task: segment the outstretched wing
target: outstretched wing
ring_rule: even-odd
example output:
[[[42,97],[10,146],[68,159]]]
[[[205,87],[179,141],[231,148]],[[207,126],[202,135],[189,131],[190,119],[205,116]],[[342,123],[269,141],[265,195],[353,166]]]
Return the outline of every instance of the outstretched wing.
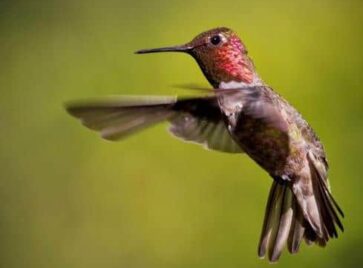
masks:
[[[210,149],[231,153],[241,153],[242,151],[238,145],[234,142],[225,126],[217,101],[216,96],[212,96],[178,99],[171,97],[144,97],[139,97],[115,99],[103,101],[69,103],[66,108],[68,112],[72,115],[80,119],[85,126],[96,131],[100,132],[102,137],[108,140],[119,140],[133,133],[163,121],[168,120],[171,124],[170,130],[172,134],[184,140],[199,143]]]

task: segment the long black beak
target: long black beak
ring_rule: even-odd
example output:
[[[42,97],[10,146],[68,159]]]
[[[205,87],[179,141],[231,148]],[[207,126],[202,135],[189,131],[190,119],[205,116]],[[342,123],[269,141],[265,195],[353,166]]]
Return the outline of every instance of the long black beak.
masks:
[[[144,49],[136,51],[135,54],[144,54],[151,53],[168,52],[190,52],[193,48],[192,46],[188,45],[178,45],[180,46],[165,47],[161,48],[149,49]]]

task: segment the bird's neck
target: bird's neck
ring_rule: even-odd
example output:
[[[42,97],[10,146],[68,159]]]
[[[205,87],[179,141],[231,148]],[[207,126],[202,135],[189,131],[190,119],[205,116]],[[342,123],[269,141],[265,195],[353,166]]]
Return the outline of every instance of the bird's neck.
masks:
[[[217,87],[217,88],[222,89],[233,89],[244,88],[249,87],[260,86],[264,85],[264,83],[260,78],[256,72],[255,72],[252,77],[248,82],[242,81],[237,80],[221,81]]]
[[[228,55],[228,57],[224,56],[216,60],[215,69],[215,83],[212,83],[214,87],[225,89],[231,89],[263,85],[263,82],[258,75],[256,71],[252,60],[248,57],[247,53],[240,53],[236,54]]]

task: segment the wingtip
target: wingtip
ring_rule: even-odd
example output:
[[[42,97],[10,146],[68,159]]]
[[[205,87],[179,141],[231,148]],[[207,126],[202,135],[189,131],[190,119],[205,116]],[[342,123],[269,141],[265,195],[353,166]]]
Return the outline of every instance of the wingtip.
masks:
[[[81,119],[82,113],[82,109],[80,107],[76,106],[75,106],[70,105],[65,107],[66,112],[71,116],[77,119]]]
[[[76,115],[74,109],[74,105],[73,107],[72,103],[68,102],[69,103],[65,103],[64,102],[63,107],[66,111],[66,112],[72,116],[76,117]]]

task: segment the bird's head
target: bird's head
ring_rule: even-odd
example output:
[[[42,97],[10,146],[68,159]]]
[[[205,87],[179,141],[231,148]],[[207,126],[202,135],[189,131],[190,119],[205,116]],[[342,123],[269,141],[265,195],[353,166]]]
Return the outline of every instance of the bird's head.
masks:
[[[140,50],[135,53],[140,54],[162,52],[184,52],[190,54],[195,58],[207,79],[215,88],[220,87],[222,82],[225,83],[234,82],[248,84],[253,83],[256,75],[253,63],[247,55],[247,51],[244,45],[236,33],[229,29],[224,27],[216,28],[202,33],[197,36],[191,41],[185,44],[181,45],[161,48]]]

